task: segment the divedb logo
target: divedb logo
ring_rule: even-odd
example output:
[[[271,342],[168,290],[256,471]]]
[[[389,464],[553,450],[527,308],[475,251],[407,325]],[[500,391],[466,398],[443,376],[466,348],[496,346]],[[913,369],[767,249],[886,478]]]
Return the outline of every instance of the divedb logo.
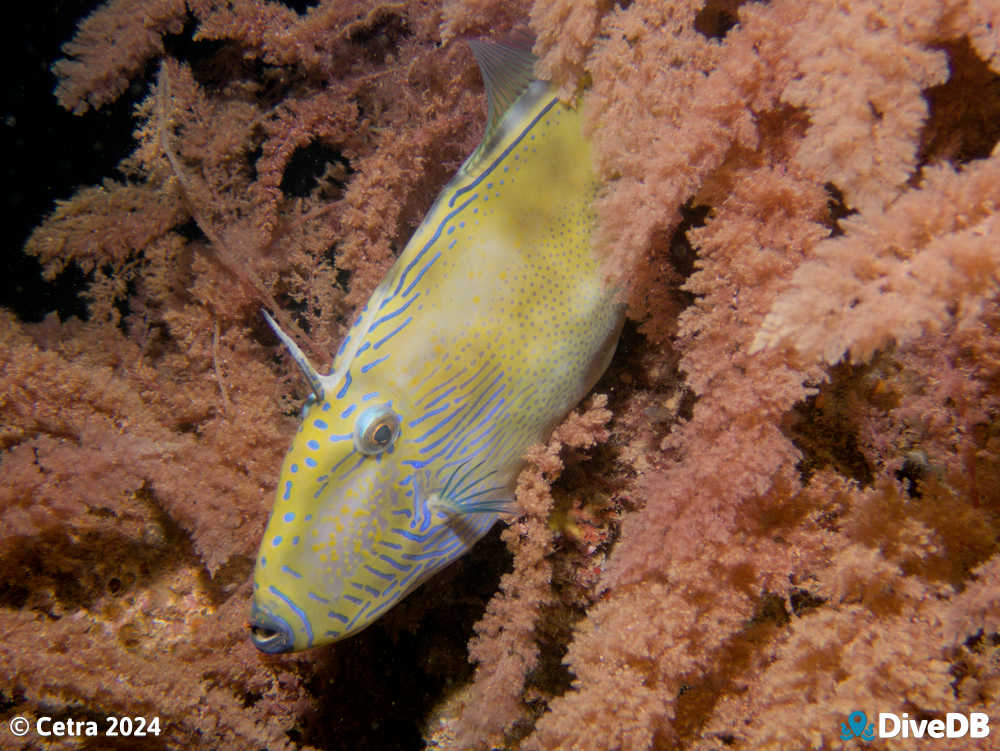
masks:
[[[877,723],[869,723],[866,713],[859,711],[854,711],[849,714],[846,722],[841,723],[840,732],[841,740],[846,741],[856,738],[866,742],[879,738],[885,739],[900,738],[984,738],[990,734],[989,717],[986,713],[974,712],[968,714],[951,712],[947,713],[944,719],[918,720],[910,718],[908,714],[879,713]]]

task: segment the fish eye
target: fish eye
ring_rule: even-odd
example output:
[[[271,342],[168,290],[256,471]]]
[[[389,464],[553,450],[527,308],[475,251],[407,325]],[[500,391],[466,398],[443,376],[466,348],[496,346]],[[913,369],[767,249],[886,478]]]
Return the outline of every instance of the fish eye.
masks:
[[[390,448],[398,437],[400,432],[400,418],[388,404],[371,407],[360,414],[357,419],[355,426],[355,446],[362,454],[373,455],[379,454]]]

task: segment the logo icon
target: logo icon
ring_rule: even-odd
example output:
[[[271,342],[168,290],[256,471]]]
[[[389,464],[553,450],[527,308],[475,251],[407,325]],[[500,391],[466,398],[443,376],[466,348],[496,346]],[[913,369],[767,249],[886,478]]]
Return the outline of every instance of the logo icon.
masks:
[[[841,723],[841,732],[840,736],[842,741],[847,741],[853,738],[860,738],[865,741],[871,741],[875,739],[874,727],[874,723],[868,724],[867,717],[865,713],[861,711],[854,711],[849,714],[847,723]]]

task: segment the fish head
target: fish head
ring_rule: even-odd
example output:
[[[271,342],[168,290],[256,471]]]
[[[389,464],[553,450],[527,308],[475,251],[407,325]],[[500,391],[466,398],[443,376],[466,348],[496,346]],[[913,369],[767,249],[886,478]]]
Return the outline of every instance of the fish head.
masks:
[[[282,465],[274,505],[256,561],[250,637],[260,650],[271,653],[295,651],[341,638],[362,628],[368,621],[357,607],[368,601],[365,611],[374,610],[379,603],[371,601],[376,591],[380,597],[382,590],[366,586],[365,567],[394,518],[392,511],[412,505],[414,470],[396,461],[403,421],[392,399],[373,397],[346,405],[332,395],[328,398],[312,398],[303,409],[301,424]]]
[[[462,454],[458,447],[473,444],[471,413],[465,420],[455,405],[454,389],[464,378],[443,379],[436,387],[429,380],[422,389],[407,389],[388,368],[364,373],[354,360],[357,377],[348,376],[349,368],[315,379],[318,387],[303,409],[300,426],[280,470],[274,505],[256,560],[250,637],[259,650],[269,653],[292,652],[337,641],[362,630],[437,571],[468,550],[492,525],[498,516],[486,499],[493,499],[488,466]],[[455,507],[454,500],[465,496],[480,504],[468,513]],[[469,439],[461,444],[447,428],[468,425]],[[488,383],[485,372],[469,384]]]

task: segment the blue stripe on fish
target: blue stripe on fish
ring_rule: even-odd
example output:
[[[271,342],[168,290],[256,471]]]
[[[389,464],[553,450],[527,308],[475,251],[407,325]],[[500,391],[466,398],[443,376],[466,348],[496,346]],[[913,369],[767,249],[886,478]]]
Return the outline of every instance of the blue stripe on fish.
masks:
[[[374,344],[372,349],[379,349],[384,344],[395,336],[413,321],[413,317],[409,317],[395,329]]]
[[[313,641],[313,632],[311,624],[304,611],[300,608],[286,595],[273,585],[270,585],[268,589],[274,595],[283,601],[289,608],[292,612],[296,614],[302,623],[307,637],[307,646],[311,646]]]
[[[421,293],[418,293],[406,301],[407,302],[392,312],[381,317],[374,322],[368,332],[369,335],[381,324],[401,314],[416,300],[420,297]],[[391,300],[387,299],[383,305],[383,306]]]
[[[520,143],[524,137],[552,108],[558,102],[558,98],[553,98],[544,107],[500,154],[477,178],[467,185],[455,191],[449,201],[448,205],[453,206],[458,197],[464,193],[474,189],[495,170]]]
[[[351,376],[349,370],[345,372],[345,379],[343,385],[337,394],[337,399],[342,399],[346,394],[350,386],[351,382]]]
[[[387,354],[379,358],[370,362],[360,368],[361,373],[366,373],[374,367],[388,359],[391,355]]]
[[[467,206],[479,196],[474,193],[471,197],[444,217],[432,236],[409,264],[405,267],[395,290],[394,295],[398,295],[404,284],[409,273],[420,261],[441,235],[442,229],[451,219],[463,210]]]

